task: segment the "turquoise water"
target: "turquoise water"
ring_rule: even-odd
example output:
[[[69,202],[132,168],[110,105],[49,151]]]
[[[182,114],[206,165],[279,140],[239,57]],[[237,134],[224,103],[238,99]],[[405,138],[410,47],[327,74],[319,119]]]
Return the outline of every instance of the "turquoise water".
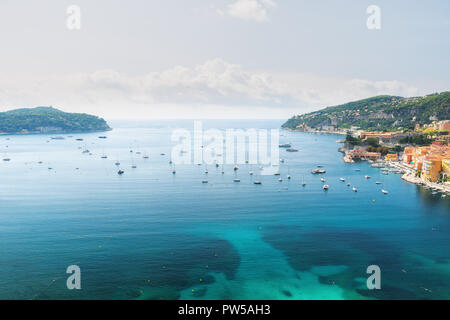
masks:
[[[64,140],[52,140],[46,135],[0,137],[1,149],[12,161],[0,163],[0,299],[450,299],[450,200],[401,180],[399,175],[384,175],[366,163],[344,164],[338,151],[337,136],[282,132],[281,143],[290,142],[301,152],[288,154],[282,149],[280,156],[286,159],[280,170],[283,178],[290,172],[293,178],[279,183],[276,176],[260,176],[263,185],[253,185],[249,165],[241,165],[238,174],[241,184],[233,183],[233,165],[225,165],[225,176],[215,167],[209,168],[208,184],[201,184],[204,169],[195,165],[177,165],[177,175],[172,175],[168,156],[173,145],[169,138],[173,128],[192,128],[191,121],[190,122],[112,123],[115,129],[107,134],[108,140],[97,139],[100,134],[78,134]],[[231,128],[278,128],[280,121],[204,121],[204,127]],[[74,264],[81,266],[82,290],[67,290],[65,268]],[[373,264],[381,266],[381,290],[372,291],[366,288],[366,268]],[[320,179],[309,172],[318,164],[324,165],[330,190],[324,193]],[[340,181],[341,176],[359,188],[357,194]],[[383,195],[374,181],[382,181],[390,195]],[[116,160],[126,172],[123,176],[117,176]],[[87,147],[93,155],[81,153]],[[302,175],[307,183],[306,187],[301,186]],[[142,151],[140,157],[129,150]],[[366,174],[373,176],[369,181],[364,178]],[[143,159],[142,154],[149,154],[149,159]],[[104,153],[109,159],[100,159]]]

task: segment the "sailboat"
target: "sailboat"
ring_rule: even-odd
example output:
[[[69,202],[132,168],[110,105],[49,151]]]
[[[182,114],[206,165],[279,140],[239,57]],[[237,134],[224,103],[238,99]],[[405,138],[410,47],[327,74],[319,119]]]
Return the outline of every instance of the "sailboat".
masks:
[[[291,179],[290,170],[288,166],[288,172],[287,179],[290,180]]]
[[[172,174],[176,175],[174,174],[176,174],[175,163],[173,166]]]
[[[306,186],[306,182],[304,181],[304,177],[302,177],[302,186],[305,187]]]

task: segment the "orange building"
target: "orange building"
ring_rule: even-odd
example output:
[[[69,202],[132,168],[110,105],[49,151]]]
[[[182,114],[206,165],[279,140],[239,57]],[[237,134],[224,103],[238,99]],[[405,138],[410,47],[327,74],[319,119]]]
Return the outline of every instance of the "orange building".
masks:
[[[429,155],[427,156],[426,156],[423,162],[422,169],[422,174],[423,178],[435,182],[440,178],[440,173],[442,166],[442,159],[440,156],[434,155]]]
[[[402,161],[406,164],[411,164],[413,161],[413,156],[415,148],[411,146],[407,147],[405,147],[403,155],[403,157]]]

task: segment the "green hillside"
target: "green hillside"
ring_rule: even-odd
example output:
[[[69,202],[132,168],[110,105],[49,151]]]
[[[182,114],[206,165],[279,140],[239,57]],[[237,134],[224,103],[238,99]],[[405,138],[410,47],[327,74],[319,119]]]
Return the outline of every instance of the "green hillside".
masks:
[[[37,108],[18,109],[5,112],[0,112],[0,133],[7,133],[11,134],[18,133],[33,133],[56,132],[64,133],[65,132],[79,132],[102,131],[106,131],[111,129],[108,125],[105,120],[93,115],[74,113],[67,113],[51,107],[35,107]]]
[[[304,130],[308,128],[317,129],[332,127],[339,129],[349,128],[353,126],[366,130],[390,131],[400,129],[412,128],[417,124],[428,124],[435,120],[446,120],[450,119],[450,92],[444,92],[439,94],[434,94],[423,97],[418,97],[406,98],[395,96],[378,96],[341,105],[327,108],[311,113],[295,116],[288,120],[282,127],[288,129]]]

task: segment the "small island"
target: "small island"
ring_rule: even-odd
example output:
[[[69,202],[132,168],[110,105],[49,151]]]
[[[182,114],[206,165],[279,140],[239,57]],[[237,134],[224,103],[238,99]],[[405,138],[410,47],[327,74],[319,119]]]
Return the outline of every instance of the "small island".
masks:
[[[109,131],[111,129],[105,120],[96,116],[82,113],[67,113],[52,107],[37,107],[35,108],[24,108],[12,110],[4,112],[0,112],[0,134],[28,134],[51,133],[77,133],[94,132]]]

